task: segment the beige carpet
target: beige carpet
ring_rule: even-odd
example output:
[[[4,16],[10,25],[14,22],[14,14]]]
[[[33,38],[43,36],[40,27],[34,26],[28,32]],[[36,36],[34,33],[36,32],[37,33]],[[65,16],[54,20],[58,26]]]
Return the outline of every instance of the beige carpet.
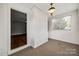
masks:
[[[52,39],[49,39],[48,43],[46,43],[42,45],[41,46],[34,49],[30,47],[20,51],[14,54],[11,55],[13,56],[78,56],[79,54],[79,46],[77,45],[76,45],[69,43],[64,42]]]

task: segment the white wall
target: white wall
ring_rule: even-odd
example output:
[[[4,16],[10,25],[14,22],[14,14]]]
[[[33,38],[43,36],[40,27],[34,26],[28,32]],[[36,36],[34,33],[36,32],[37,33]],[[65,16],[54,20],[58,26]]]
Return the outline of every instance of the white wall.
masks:
[[[47,31],[48,26],[47,19],[47,15],[45,14],[40,10],[38,9],[40,8],[35,7],[34,9],[33,7],[33,12],[31,8],[30,10],[28,4],[18,4],[14,3],[16,4],[0,4],[0,55],[8,55],[14,53],[27,47],[33,45],[31,46],[35,48],[42,44],[48,41],[48,29]],[[9,18],[11,18],[10,14],[10,10],[11,8],[22,12],[27,13],[27,45],[21,47],[11,50],[10,47],[11,49],[10,43],[11,45],[11,19]]]
[[[76,11],[73,11],[59,15],[53,18],[60,18],[64,16],[71,16],[72,17],[71,26],[71,31],[67,30],[52,30],[51,26],[50,28],[49,33],[49,38],[55,39],[58,40],[72,43],[77,44],[79,44],[79,42],[78,38],[79,40],[78,35],[78,21],[77,23],[78,19],[77,20],[78,16],[78,10],[74,10]],[[51,21],[51,20],[50,19],[50,21]],[[53,26],[53,25],[52,24],[52,26]]]
[[[44,12],[39,9],[39,7],[38,9],[35,5],[33,9],[32,8],[33,12],[33,18],[31,26],[32,26],[31,31],[32,31],[31,35],[32,33],[31,41],[32,39],[32,47],[36,48],[37,47],[43,44],[44,42],[45,44],[48,40],[48,19],[47,15],[43,13]]]
[[[21,4],[0,4],[0,55],[6,55],[11,54],[15,52],[23,49],[27,47],[28,46],[30,46],[30,41],[31,43],[30,36],[30,24],[31,23],[27,22],[27,45],[24,46],[13,50],[9,49],[11,48],[10,43],[11,45],[11,21],[10,17],[11,19],[10,14],[10,9],[12,8],[19,11],[26,13],[27,13],[27,18],[28,22],[31,18],[31,16],[30,9],[28,9],[29,5],[26,9],[26,6]]]
[[[79,25],[79,3],[78,6],[78,13],[77,11],[78,16],[77,25]],[[78,32],[78,39],[79,37],[79,26],[77,26],[78,30],[77,34]]]
[[[4,4],[0,4],[0,55],[3,55],[1,56],[6,55],[8,54],[8,50],[7,52],[8,48],[7,49],[8,45],[7,47],[8,41],[8,27],[7,29],[8,25],[7,27],[8,22],[7,19],[8,19],[6,15],[7,15],[7,10],[8,12],[7,7],[7,3],[6,5]]]

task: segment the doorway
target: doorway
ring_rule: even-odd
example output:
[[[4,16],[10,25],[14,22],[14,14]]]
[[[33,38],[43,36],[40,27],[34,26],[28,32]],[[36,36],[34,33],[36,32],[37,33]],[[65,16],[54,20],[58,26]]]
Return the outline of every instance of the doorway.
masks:
[[[11,50],[22,46],[27,44],[27,25],[26,20],[27,22],[27,17],[26,13],[21,12],[13,9],[11,9]]]

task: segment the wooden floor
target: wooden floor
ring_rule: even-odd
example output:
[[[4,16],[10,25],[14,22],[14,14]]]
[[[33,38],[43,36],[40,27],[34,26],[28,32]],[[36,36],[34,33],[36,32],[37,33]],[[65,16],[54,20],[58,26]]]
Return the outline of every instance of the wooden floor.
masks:
[[[14,49],[22,46],[26,44],[27,44],[26,34],[21,34],[19,35],[12,35],[11,38],[11,49]]]
[[[74,44],[69,43],[56,40],[52,39],[48,39],[50,40],[46,43],[42,45],[41,46],[34,49],[30,47],[20,51],[11,55],[12,56],[79,56],[79,46]]]

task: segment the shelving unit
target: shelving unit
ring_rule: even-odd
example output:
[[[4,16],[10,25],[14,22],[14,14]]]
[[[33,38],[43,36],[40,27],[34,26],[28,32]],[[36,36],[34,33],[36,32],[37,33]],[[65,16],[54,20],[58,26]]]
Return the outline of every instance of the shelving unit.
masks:
[[[27,24],[26,21],[26,14],[15,10],[11,9],[11,49],[14,49],[22,46],[27,44],[27,40],[26,37],[27,39],[26,35],[27,37],[26,29],[27,25],[26,27]]]

